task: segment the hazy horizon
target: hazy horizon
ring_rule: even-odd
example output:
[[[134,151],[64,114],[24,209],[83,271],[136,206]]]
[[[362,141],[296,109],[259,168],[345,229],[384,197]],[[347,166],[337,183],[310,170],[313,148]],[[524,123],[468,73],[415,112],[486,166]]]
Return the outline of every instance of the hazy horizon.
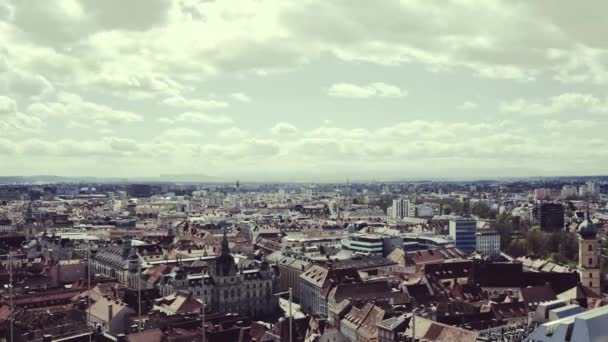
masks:
[[[306,0],[302,1],[93,0],[29,1],[10,0],[0,6],[0,176],[51,175],[74,177],[147,178],[168,174],[204,175],[229,180],[301,182],[376,179],[464,179],[603,175],[608,165],[608,93],[608,43],[601,14],[608,10],[608,2],[585,3],[539,1],[398,1],[366,2]]]

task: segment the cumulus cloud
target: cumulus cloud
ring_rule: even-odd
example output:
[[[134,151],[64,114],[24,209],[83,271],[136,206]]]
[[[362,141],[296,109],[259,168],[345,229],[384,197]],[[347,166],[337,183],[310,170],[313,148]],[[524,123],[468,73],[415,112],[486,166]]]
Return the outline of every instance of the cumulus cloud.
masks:
[[[195,110],[202,110],[211,109],[224,108],[228,106],[228,103],[222,101],[210,100],[188,99],[184,98],[180,96],[175,96],[163,100],[163,104],[169,105],[177,108]]]
[[[407,95],[407,91],[403,90],[399,87],[381,82],[376,82],[366,85],[357,85],[349,83],[337,83],[330,86],[328,90],[328,95],[334,97],[359,98],[382,97],[390,98],[391,97],[403,97]]]
[[[240,139],[244,138],[250,134],[247,131],[237,127],[231,127],[220,131],[218,135],[223,138],[232,139]]]
[[[52,102],[35,102],[28,106],[27,111],[33,115],[41,117],[68,117],[77,120],[88,122],[92,121],[100,125],[113,125],[133,123],[143,121],[143,116],[129,111],[119,110],[114,109],[108,106],[86,101],[78,95],[73,93],[63,92],[57,95],[56,101]]]
[[[537,167],[551,171],[582,170],[580,164],[593,165],[599,170],[606,167],[606,123],[599,118],[608,108],[603,89],[608,80],[608,52],[601,15],[608,9],[607,3],[595,2],[587,6],[542,1],[495,1],[481,4],[468,1],[391,1],[353,4],[346,0],[275,1],[271,0],[198,1],[142,0],[125,1],[62,0],[52,4],[12,0],[0,3],[0,47],[0,69],[0,117],[0,153],[11,154],[10,161],[25,171],[40,169],[73,173],[88,156],[104,158],[105,163],[95,163],[86,171],[110,174],[117,171],[114,162],[134,174],[191,166],[206,167],[208,162],[219,173],[232,175],[265,163],[279,175],[323,172],[335,174],[355,171],[401,175],[404,170],[419,170],[424,175],[437,164],[441,172],[467,174],[459,169],[491,166],[499,171]],[[458,98],[475,98],[483,96],[484,108],[495,102],[497,111],[482,112],[473,100],[454,105]],[[406,101],[327,101],[326,95],[344,98],[381,99],[411,97]],[[518,114],[517,123],[496,120],[495,113]],[[567,88],[567,93],[546,98],[541,90]],[[565,132],[588,130],[593,139],[579,139]],[[202,135],[196,127],[213,124],[218,131]],[[379,75],[384,82],[368,83],[369,75]],[[87,140],[79,139],[78,129],[87,129]],[[417,92],[412,96],[404,88],[402,81]],[[563,162],[558,169],[550,159],[557,157]],[[317,122],[318,128],[304,129]]]
[[[178,127],[180,128],[172,128],[165,131],[162,135],[164,137],[175,139],[184,138],[192,138],[199,137],[203,136],[201,132],[193,129],[182,127]]]
[[[579,93],[565,93],[542,100],[529,100],[521,98],[507,102],[503,102],[500,106],[501,111],[508,113],[539,114],[539,115],[554,114],[565,112],[608,112],[608,101],[599,98],[591,94]]]
[[[0,95],[0,115],[6,115],[15,113],[17,110],[17,106],[16,101],[11,98],[6,96]]]
[[[235,93],[233,93],[229,96],[233,99],[237,101],[244,102],[251,102],[251,98],[247,95],[243,93],[237,92]]]
[[[478,103],[471,101],[466,101],[460,105],[459,108],[459,109],[467,111],[476,109],[479,107]]]
[[[20,71],[10,71],[7,76],[7,83],[9,91],[14,94],[34,98],[40,97],[51,93],[54,89],[51,83],[43,76]]]
[[[204,113],[194,112],[186,112],[177,116],[175,121],[195,123],[215,124],[219,125],[232,123],[234,121],[229,116],[223,115],[212,115]]]
[[[280,122],[275,125],[271,128],[271,132],[274,134],[293,134],[298,132],[297,127],[292,124],[284,122]]]

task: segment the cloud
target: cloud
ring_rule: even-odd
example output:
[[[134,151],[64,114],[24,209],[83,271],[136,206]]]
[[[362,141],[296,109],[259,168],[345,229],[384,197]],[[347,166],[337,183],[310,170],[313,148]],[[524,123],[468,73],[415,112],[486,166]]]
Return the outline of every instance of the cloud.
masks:
[[[202,136],[201,132],[198,131],[193,129],[182,127],[178,127],[180,128],[172,128],[167,130],[163,132],[162,136],[168,138],[176,139],[183,138],[191,138],[200,137]]]
[[[297,128],[292,124],[284,122],[280,122],[271,128],[271,132],[276,135],[281,134],[293,134],[298,132]]]
[[[177,116],[175,121],[195,123],[201,123],[212,124],[216,125],[229,124],[233,122],[232,118],[228,116],[224,115],[212,115],[203,113],[195,112],[186,112]]]
[[[35,102],[28,106],[27,111],[33,115],[44,118],[51,117],[67,117],[88,122],[93,122],[100,125],[116,125],[133,123],[143,121],[143,116],[129,111],[117,110],[107,106],[83,100],[78,94],[63,92],[58,94],[55,102]]]
[[[17,110],[17,106],[16,101],[11,98],[6,96],[0,95],[0,116],[17,113],[16,112]]]
[[[97,76],[89,80],[88,83],[115,96],[124,97],[128,99],[148,99],[160,96],[171,96],[165,100],[174,103],[182,100],[187,101],[179,96],[181,92],[189,89],[185,86],[166,75],[155,75],[151,74],[145,75],[135,75],[127,73],[109,73]]]
[[[247,95],[243,93],[237,92],[238,93],[233,93],[229,96],[234,100],[247,103],[247,102],[251,102],[251,98]]]
[[[479,105],[475,102],[471,101],[466,101],[458,107],[459,109],[467,111],[473,110],[477,109]]]
[[[172,119],[167,117],[162,117],[157,119],[157,122],[164,125],[171,125],[175,123],[175,120]]]
[[[534,114],[541,115],[554,114],[566,112],[608,112],[608,101],[600,99],[591,94],[579,93],[565,93],[542,100],[528,100],[521,98],[507,102],[503,102],[500,106],[501,112],[511,113]]]
[[[51,83],[43,76],[36,74],[32,74],[20,71],[10,71],[7,76],[7,83],[9,91],[14,94],[26,97],[37,98],[51,93],[54,89]]]
[[[228,139],[242,139],[248,136],[249,134],[247,131],[237,127],[231,127],[220,131],[219,134],[220,137]]]
[[[199,110],[213,109],[224,108],[228,107],[228,103],[222,101],[210,100],[186,99],[180,96],[175,96],[166,99],[162,101],[163,104],[182,109]]]
[[[349,83],[337,83],[332,85],[328,90],[328,95],[334,97],[359,98],[384,97],[389,98],[395,98],[407,96],[407,91],[400,89],[399,87],[381,82],[375,82],[367,85],[361,86]]]

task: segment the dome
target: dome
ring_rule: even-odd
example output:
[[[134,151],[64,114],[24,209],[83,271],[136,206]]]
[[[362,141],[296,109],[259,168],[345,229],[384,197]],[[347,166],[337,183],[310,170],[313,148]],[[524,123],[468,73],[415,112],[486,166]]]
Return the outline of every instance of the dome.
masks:
[[[583,222],[579,224],[577,231],[580,236],[585,239],[596,239],[598,230],[596,226],[588,216]]]

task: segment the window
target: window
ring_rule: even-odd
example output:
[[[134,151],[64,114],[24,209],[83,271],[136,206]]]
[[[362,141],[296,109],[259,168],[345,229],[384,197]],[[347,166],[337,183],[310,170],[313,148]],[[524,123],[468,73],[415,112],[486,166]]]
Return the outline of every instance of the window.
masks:
[[[592,245],[590,244],[588,247],[588,251],[592,251],[593,249]]]
[[[593,287],[593,283],[591,280],[589,283],[589,287]]]
[[[589,265],[592,265],[593,263],[593,259],[591,258],[589,258]]]

